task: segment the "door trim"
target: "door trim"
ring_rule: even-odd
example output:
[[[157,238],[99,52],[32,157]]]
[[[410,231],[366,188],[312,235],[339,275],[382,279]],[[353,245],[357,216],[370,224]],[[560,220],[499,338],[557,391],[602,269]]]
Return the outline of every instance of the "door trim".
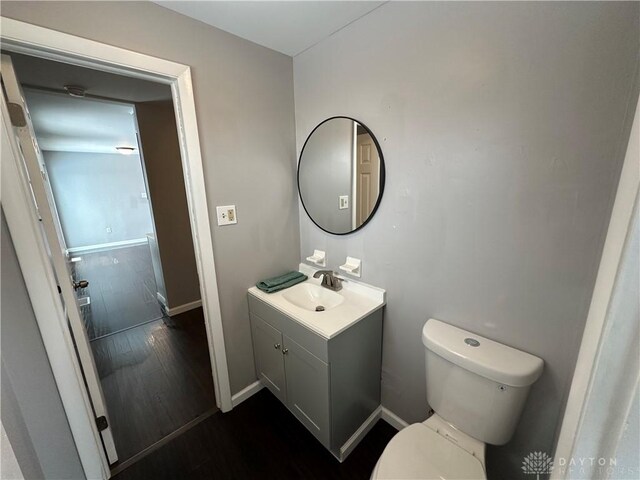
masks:
[[[554,465],[558,465],[559,459],[568,460],[572,458],[576,448],[588,403],[595,401],[597,391],[593,391],[593,379],[601,359],[599,353],[607,332],[607,322],[610,304],[612,300],[617,277],[623,258],[625,245],[633,225],[633,217],[640,194],[640,173],[638,169],[638,157],[640,150],[640,99],[630,102],[631,106],[627,115],[633,115],[632,126],[609,223],[579,352],[554,455]],[[619,382],[625,386],[616,394],[623,398],[633,399],[634,381]],[[620,425],[626,418],[627,412],[622,410],[610,413],[609,422]],[[569,469],[554,468],[551,473],[551,480],[569,478]],[[639,372],[612,372],[611,375],[621,375],[631,378]],[[626,349],[621,347],[620,353]]]
[[[112,73],[163,83],[171,86],[180,146],[189,213],[206,326],[217,406],[225,413],[233,408],[218,292],[212,239],[190,68],[188,66],[7,18],[2,16],[1,42],[5,50],[96,69]],[[52,271],[29,194],[28,184],[16,161],[2,161],[3,207],[42,335],[85,472],[89,478],[108,478],[110,475],[82,378],[79,362],[74,352]],[[10,160],[17,151],[3,141],[3,157]],[[3,110],[3,135],[10,133]]]

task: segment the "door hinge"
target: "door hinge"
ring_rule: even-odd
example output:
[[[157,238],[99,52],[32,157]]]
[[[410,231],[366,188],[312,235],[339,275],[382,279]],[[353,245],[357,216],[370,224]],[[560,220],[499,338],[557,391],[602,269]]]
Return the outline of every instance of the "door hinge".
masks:
[[[26,117],[22,106],[16,103],[8,102],[7,105],[10,118],[12,125],[16,127],[25,127],[27,124]]]
[[[105,416],[101,416],[97,418],[96,419],[96,424],[99,431],[102,431],[108,428],[108,422]]]

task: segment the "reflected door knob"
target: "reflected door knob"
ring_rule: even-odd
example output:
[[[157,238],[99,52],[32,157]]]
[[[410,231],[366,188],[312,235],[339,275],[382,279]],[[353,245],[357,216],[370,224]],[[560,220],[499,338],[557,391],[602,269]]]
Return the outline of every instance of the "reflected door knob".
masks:
[[[89,283],[87,280],[81,280],[77,282],[73,282],[73,287],[76,291],[81,288],[85,288],[88,287]]]

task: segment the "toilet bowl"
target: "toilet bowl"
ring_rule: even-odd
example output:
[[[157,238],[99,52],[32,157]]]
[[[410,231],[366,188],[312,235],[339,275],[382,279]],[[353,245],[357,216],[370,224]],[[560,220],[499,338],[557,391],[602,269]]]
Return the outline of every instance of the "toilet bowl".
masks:
[[[531,385],[540,377],[544,362],[537,357],[431,318],[424,326],[422,337],[426,350],[427,400],[435,413],[424,422],[409,425],[392,438],[377,463],[371,476],[371,480],[463,479],[486,480],[485,455],[485,443],[500,445],[507,443],[513,434]]]
[[[389,443],[377,463],[371,476],[371,480],[406,480],[429,479],[449,479],[482,480],[486,479],[484,460],[484,443],[470,437],[456,429],[435,414],[424,422],[413,424],[400,431]]]

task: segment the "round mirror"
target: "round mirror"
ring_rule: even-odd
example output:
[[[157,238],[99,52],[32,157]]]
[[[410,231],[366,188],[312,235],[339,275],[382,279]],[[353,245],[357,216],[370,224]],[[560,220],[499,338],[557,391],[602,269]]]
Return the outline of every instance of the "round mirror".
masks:
[[[332,117],[319,124],[308,137],[301,152],[298,167],[298,190],[305,210],[313,222],[320,228],[329,233],[340,235],[351,233],[361,228],[373,217],[382,197],[385,179],[385,170],[382,152],[376,138],[368,128],[360,122],[347,117]]]

